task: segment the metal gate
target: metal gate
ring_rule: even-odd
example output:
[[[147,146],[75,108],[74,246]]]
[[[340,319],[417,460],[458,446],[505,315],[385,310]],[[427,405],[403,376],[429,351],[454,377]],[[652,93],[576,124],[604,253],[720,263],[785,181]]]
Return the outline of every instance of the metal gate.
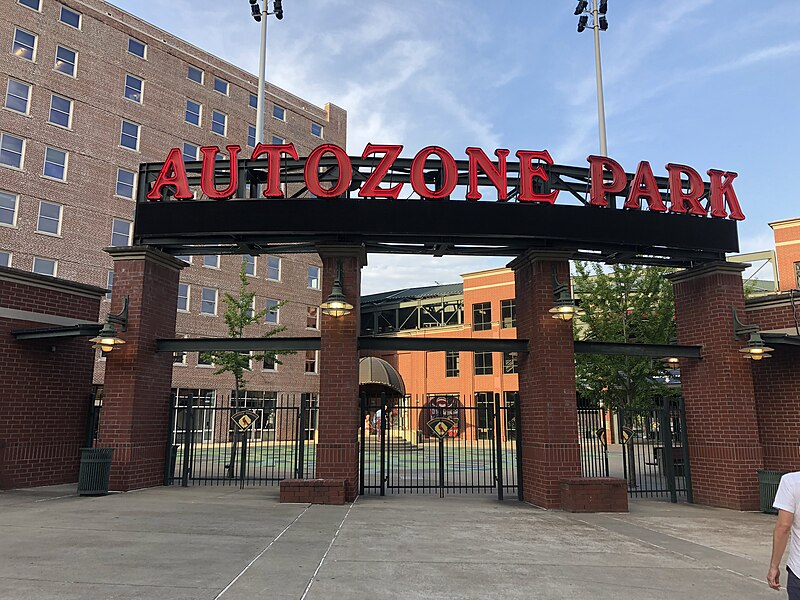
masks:
[[[252,391],[231,399],[218,398],[214,390],[173,390],[173,407],[171,413],[167,459],[165,467],[165,485],[236,485],[241,487],[253,485],[269,485],[287,478],[313,478],[315,474],[315,454],[316,394],[277,394]],[[231,419],[232,414],[244,409],[258,416],[249,428],[243,432]]]
[[[501,500],[508,494],[522,499],[520,447],[517,437],[519,418],[518,393],[494,394],[486,392],[463,398],[453,394],[436,394],[421,398],[408,397],[396,399],[361,397],[361,426],[360,494],[415,493],[461,494],[466,493],[496,493]]]
[[[612,412],[602,408],[578,408],[578,437],[581,449],[582,473],[584,477],[618,477],[627,480],[629,494],[633,497],[669,497],[671,502],[677,502],[679,498],[692,503],[691,479],[685,423],[683,398],[665,398],[657,401],[652,409],[627,408]]]

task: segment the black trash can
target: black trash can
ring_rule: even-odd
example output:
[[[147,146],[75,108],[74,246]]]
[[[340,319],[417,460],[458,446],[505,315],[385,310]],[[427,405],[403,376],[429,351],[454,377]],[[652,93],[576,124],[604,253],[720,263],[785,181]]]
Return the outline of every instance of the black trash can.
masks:
[[[760,508],[761,512],[771,514],[777,514],[777,510],[772,507],[778,488],[780,482],[781,476],[786,473],[782,471],[758,470],[759,491],[760,499]]]
[[[81,448],[81,455],[79,479],[77,493],[82,496],[101,495],[107,495],[109,490],[110,472],[114,448]]]

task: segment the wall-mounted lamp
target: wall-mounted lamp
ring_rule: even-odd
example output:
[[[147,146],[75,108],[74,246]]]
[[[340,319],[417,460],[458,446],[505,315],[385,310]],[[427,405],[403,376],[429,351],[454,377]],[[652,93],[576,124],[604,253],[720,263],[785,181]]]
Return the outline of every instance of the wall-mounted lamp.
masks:
[[[94,343],[93,348],[100,349],[104,352],[109,352],[127,342],[119,338],[114,324],[120,325],[122,331],[127,331],[129,297],[125,295],[123,307],[120,313],[107,315],[105,324],[96,337],[90,339],[89,342]]]
[[[663,363],[666,367],[671,369],[675,369],[679,367],[679,362],[680,362],[678,357],[665,357],[661,359]]]
[[[549,310],[553,318],[568,321],[572,320],[574,316],[582,314],[578,306],[578,301],[571,297],[568,283],[561,283],[558,281],[555,266],[552,271],[553,289],[555,306]]]
[[[353,310],[354,306],[348,302],[343,293],[341,282],[342,278],[342,264],[340,260],[337,263],[337,270],[336,277],[334,281],[331,293],[325,301],[320,306],[323,313],[330,316],[339,317],[349,314]]]
[[[741,335],[749,334],[748,342],[746,346],[738,350],[743,354],[743,358],[751,359],[756,361],[771,357],[770,352],[775,350],[766,345],[761,337],[758,325],[744,325],[739,321],[737,312],[734,306],[733,310],[734,334],[737,337]]]

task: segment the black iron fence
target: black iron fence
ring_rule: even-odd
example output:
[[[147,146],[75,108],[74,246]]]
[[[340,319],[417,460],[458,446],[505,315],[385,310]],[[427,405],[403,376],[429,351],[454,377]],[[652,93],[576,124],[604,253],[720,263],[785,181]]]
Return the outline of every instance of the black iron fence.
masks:
[[[459,493],[496,493],[501,500],[506,494],[521,498],[520,447],[516,435],[519,418],[519,404],[515,393],[505,395],[486,393],[480,393],[464,398],[454,394],[438,394],[414,398],[361,398],[362,413],[360,477],[362,494],[411,493],[437,493],[441,495]]]
[[[666,398],[658,400],[652,408],[626,408],[613,412],[600,408],[582,408],[578,410],[578,437],[581,449],[582,473],[584,477],[620,477],[627,481],[629,494],[633,497],[669,497],[670,501],[677,502],[679,498],[692,503],[691,479],[685,423],[684,407],[682,398]]]
[[[316,452],[316,394],[245,393],[241,397],[225,398],[218,397],[214,390],[173,390],[173,408],[171,413],[169,441],[165,471],[165,484],[196,485],[269,485],[287,478],[313,478],[315,474]],[[244,430],[230,417],[242,411],[248,411],[248,426]]]

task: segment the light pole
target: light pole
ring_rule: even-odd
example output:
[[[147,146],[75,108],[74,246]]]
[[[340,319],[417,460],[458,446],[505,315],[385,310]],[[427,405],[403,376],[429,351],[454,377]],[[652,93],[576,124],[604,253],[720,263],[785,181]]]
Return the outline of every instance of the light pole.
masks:
[[[270,0],[263,0],[263,9],[258,5],[259,0],[249,0],[251,8],[251,14],[256,22],[261,22],[260,56],[259,63],[259,72],[257,106],[256,135],[256,143],[263,143],[264,139],[265,103],[266,67],[267,19],[268,14],[274,14],[279,21],[283,18],[282,0],[273,0],[273,13],[268,12],[268,4]]]
[[[580,0],[575,10],[575,15],[579,15],[578,32],[583,32],[589,25],[594,31],[595,58],[598,114],[600,145],[600,152],[601,156],[607,156],[607,146],[602,76],[599,32],[607,30],[608,24],[606,17],[607,9],[607,0],[592,0],[593,6],[591,11],[588,10],[588,0]],[[592,24],[588,25],[589,15],[592,15]]]

